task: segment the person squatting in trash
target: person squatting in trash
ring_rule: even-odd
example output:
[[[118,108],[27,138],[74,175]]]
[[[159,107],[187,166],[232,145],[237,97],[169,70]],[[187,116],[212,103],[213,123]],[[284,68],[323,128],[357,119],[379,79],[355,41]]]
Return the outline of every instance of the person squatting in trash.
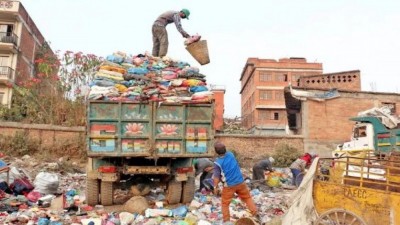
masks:
[[[313,153],[305,153],[304,155],[296,159],[289,167],[292,173],[293,177],[292,181],[292,185],[296,185],[296,178],[299,174],[304,172],[306,168],[310,166],[312,162],[313,159],[318,156],[317,154]]]
[[[265,172],[267,171],[272,172],[273,170],[272,165],[275,161],[273,157],[269,157],[268,159],[265,159],[257,162],[253,167],[253,180],[265,180]]]
[[[256,206],[252,198],[249,190],[245,182],[238,163],[235,157],[232,152],[226,150],[226,148],[224,144],[220,142],[215,142],[214,147],[217,157],[215,161],[214,172],[213,176],[214,186],[214,193],[216,196],[219,192],[218,186],[221,181],[223,184],[221,195],[221,200],[223,220],[224,223],[230,223],[230,217],[229,206],[232,199],[236,193],[241,200],[245,202],[252,215],[258,219],[258,211]]]
[[[199,174],[200,176],[200,186],[198,191],[202,191],[203,187],[204,188],[208,191],[213,191],[213,186],[207,181],[212,178],[214,166],[214,162],[207,158],[200,158],[194,160],[195,174],[196,178]]]
[[[166,26],[171,23],[175,23],[176,28],[181,34],[185,38],[189,38],[190,36],[182,27],[181,23],[181,19],[189,19],[190,11],[187,9],[183,9],[180,11],[168,11],[162,14],[157,18],[153,24],[152,29],[153,44],[153,48],[152,52],[153,56],[162,57],[167,55],[168,49],[168,36]]]

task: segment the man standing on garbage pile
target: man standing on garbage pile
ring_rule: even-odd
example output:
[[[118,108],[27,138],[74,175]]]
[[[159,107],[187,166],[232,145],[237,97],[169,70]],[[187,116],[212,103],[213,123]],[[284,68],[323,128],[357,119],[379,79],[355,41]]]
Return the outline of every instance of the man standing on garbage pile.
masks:
[[[224,224],[230,224],[230,218],[229,205],[235,193],[236,193],[243,202],[245,202],[251,213],[254,216],[259,220],[258,210],[252,198],[249,190],[245,182],[238,163],[235,157],[232,152],[226,150],[226,148],[224,144],[220,142],[215,142],[214,147],[215,151],[218,155],[215,161],[214,172],[213,176],[214,184],[214,193],[216,196],[219,192],[218,184],[221,182],[223,183],[223,187],[221,195],[221,199],[223,220]]]
[[[202,191],[203,188],[206,188],[208,191],[213,190],[213,187],[207,183],[205,181],[208,179],[212,178],[214,166],[214,162],[207,158],[200,158],[194,160],[195,174],[196,178],[199,174],[201,174],[200,179],[200,186],[198,191]]]
[[[292,185],[296,185],[296,178],[299,174],[304,172],[306,168],[310,166],[312,162],[313,159],[318,156],[317,154],[313,153],[305,153],[305,154],[294,161],[289,167],[292,173],[293,177],[292,181]]]
[[[253,180],[265,180],[265,171],[267,171],[272,172],[273,170],[272,165],[275,161],[273,157],[269,157],[268,159],[265,159],[258,162],[253,166]]]
[[[183,30],[181,23],[181,19],[189,19],[190,11],[187,9],[183,9],[180,11],[168,11],[162,14],[157,18],[153,24],[152,28],[153,44],[153,48],[152,52],[153,56],[162,57],[166,55],[168,50],[168,36],[166,28],[167,25],[174,22],[177,29],[181,34],[185,38],[189,38],[190,36],[187,32]]]

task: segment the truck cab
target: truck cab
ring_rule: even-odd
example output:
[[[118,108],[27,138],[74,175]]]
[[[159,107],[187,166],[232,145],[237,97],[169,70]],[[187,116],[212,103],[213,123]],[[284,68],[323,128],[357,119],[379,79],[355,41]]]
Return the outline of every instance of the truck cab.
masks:
[[[394,127],[390,128],[383,123],[384,117],[374,116],[363,116],[359,117],[356,117],[349,119],[356,122],[354,126],[350,141],[344,143],[337,146],[337,149],[333,153],[333,157],[340,157],[345,151],[356,150],[373,150],[377,154],[385,154],[391,151],[400,151],[400,131],[399,126]]]

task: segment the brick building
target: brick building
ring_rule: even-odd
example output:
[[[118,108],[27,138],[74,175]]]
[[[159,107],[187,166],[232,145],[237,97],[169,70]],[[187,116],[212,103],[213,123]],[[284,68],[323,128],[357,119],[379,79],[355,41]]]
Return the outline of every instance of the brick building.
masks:
[[[348,119],[355,116],[360,112],[375,107],[380,107],[386,105],[390,106],[393,110],[394,114],[399,115],[400,111],[400,94],[392,93],[369,92],[349,90],[339,90],[339,97],[323,101],[315,101],[309,98],[298,99],[293,97],[294,91],[306,91],[315,94],[320,95],[328,90],[323,88],[313,88],[293,87],[292,93],[288,87],[285,90],[285,98],[289,122],[289,128],[292,134],[298,135],[304,137],[304,147],[305,151],[314,151],[323,156],[330,156],[330,152],[339,144],[349,140],[351,135],[352,129],[354,122]]]
[[[224,120],[224,104],[225,86],[217,85],[211,85],[211,92],[215,93],[214,94],[215,103],[214,114],[214,128],[216,131],[220,131],[223,130]]]
[[[255,133],[263,133],[284,134],[287,123],[286,114],[284,94],[284,87],[290,84],[298,86],[298,81],[301,77],[320,74],[323,72],[322,63],[308,63],[305,58],[285,58],[277,60],[271,59],[248,58],[240,77],[241,85],[241,112],[243,125],[246,129],[250,129]]]
[[[329,73],[318,75],[314,75],[302,77],[301,76],[296,85],[300,87],[311,88],[326,88],[328,89],[335,88],[339,90],[361,91],[361,79],[359,70],[353,70],[351,71],[345,71],[341,72]]]
[[[12,91],[11,85],[19,82],[33,76],[34,68],[35,51],[46,41],[20,1],[8,1],[0,0],[0,103],[10,107],[11,103]]]

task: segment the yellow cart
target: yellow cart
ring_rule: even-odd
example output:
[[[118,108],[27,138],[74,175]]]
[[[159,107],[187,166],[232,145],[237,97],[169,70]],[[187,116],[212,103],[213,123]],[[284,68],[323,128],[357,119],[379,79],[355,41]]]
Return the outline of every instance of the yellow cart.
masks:
[[[313,186],[313,196],[314,204],[319,216],[317,220],[314,224],[319,225],[400,225],[400,157],[399,153],[391,153],[384,157],[368,156],[361,158],[353,157],[331,158],[330,159],[324,158],[319,159],[319,168],[316,173]]]

